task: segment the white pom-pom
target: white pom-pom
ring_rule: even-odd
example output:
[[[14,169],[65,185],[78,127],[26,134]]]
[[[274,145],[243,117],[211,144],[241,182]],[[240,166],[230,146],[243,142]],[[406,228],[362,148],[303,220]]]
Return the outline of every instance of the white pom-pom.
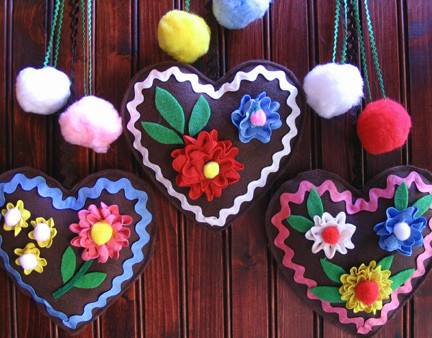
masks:
[[[51,234],[51,229],[48,224],[44,223],[38,223],[35,228],[33,234],[35,239],[39,242],[43,242],[49,239]]]
[[[24,111],[34,113],[45,115],[52,114],[56,112],[66,104],[70,94],[70,90],[71,82],[66,74],[52,67],[46,67],[39,69],[29,67],[20,71],[16,80],[16,97],[19,104]]]
[[[23,254],[19,259],[20,264],[24,270],[32,270],[39,264],[35,255],[31,253],[26,253],[28,254]]]
[[[354,106],[360,104],[363,94],[363,80],[358,68],[349,64],[341,64],[330,63],[323,65],[318,65],[307,74],[304,80],[304,90],[306,94],[307,102],[314,110],[320,116],[328,119],[345,113]]]
[[[21,219],[22,215],[19,209],[17,208],[10,208],[6,213],[4,217],[6,225],[12,227],[18,224]]]
[[[405,222],[400,222],[396,224],[393,229],[393,232],[397,239],[401,240],[399,241],[404,241],[411,237],[411,229],[409,225]]]
[[[61,132],[66,141],[70,143],[90,148],[99,153],[106,153],[110,144],[118,138],[122,132],[122,124],[121,119],[117,111],[111,103],[95,96],[85,96],[80,100],[71,105],[65,112],[60,115],[59,122],[61,128]]]

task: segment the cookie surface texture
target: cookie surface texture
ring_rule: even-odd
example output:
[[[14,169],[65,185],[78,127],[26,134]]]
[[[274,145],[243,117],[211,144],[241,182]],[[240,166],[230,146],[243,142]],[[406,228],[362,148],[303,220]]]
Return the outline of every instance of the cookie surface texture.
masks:
[[[155,202],[151,188],[145,183],[130,173],[117,170],[108,170],[90,175],[70,190],[66,190],[54,179],[37,170],[30,168],[20,168],[0,175],[0,201],[1,215],[0,238],[0,261],[1,265],[21,291],[33,298],[40,310],[71,335],[81,331],[111,305],[140,276],[153,254],[157,219]]]
[[[283,184],[271,201],[266,216],[267,233],[272,253],[290,285],[311,308],[355,336],[372,336],[382,328],[412,296],[426,278],[432,267],[431,257],[432,175],[427,171],[410,166],[402,166],[389,169],[377,176],[361,191],[354,188],[338,176],[321,170],[306,172]]]
[[[304,100],[295,77],[288,69],[268,61],[251,61],[234,68],[218,81],[212,81],[191,66],[179,63],[163,63],[140,71],[133,79],[123,101],[122,110],[125,132],[132,150],[146,172],[169,200],[187,216],[209,230],[220,231],[230,224],[267,191],[277,177],[287,171],[287,165],[297,145],[298,138],[305,117],[301,109]]]

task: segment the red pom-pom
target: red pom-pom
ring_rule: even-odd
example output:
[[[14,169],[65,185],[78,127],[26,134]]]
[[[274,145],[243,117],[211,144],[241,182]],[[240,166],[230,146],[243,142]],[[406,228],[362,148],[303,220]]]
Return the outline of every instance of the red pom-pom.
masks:
[[[325,243],[332,245],[336,245],[339,242],[340,236],[339,230],[335,226],[331,226],[326,228],[325,228],[322,234],[323,239]]]
[[[401,104],[400,104],[388,98],[369,103],[359,117],[357,125],[357,133],[364,148],[371,154],[379,154],[391,151],[401,146],[406,142],[411,126],[411,118],[408,113]]]
[[[374,281],[365,281],[363,282],[362,282],[357,285],[355,293],[357,298],[363,303],[368,306],[374,303],[378,297],[379,295],[379,288],[378,284]]]

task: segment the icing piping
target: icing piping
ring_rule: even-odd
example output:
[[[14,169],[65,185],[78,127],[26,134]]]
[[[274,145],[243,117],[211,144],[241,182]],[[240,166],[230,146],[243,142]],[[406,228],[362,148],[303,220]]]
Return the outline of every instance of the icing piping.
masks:
[[[263,65],[259,65],[248,72],[238,72],[232,82],[223,84],[217,92],[211,84],[200,84],[198,74],[183,73],[178,67],[174,66],[162,72],[153,69],[145,80],[141,82],[137,82],[134,86],[135,98],[126,105],[131,117],[127,127],[134,137],[133,147],[140,152],[143,157],[143,164],[154,171],[156,179],[166,187],[168,193],[173,197],[179,200],[182,208],[195,214],[195,219],[199,222],[203,222],[213,226],[223,227],[228,216],[237,214],[242,204],[253,199],[255,189],[265,186],[267,178],[270,174],[279,170],[281,159],[291,153],[291,147],[290,142],[298,133],[295,121],[300,114],[300,110],[295,100],[299,90],[288,82],[286,73],[281,70],[275,71],[269,71]],[[190,82],[193,90],[197,93],[204,93],[216,100],[220,98],[227,92],[234,92],[239,90],[242,81],[254,82],[260,74],[264,76],[268,81],[279,80],[279,85],[281,90],[290,92],[286,102],[293,111],[287,117],[286,122],[290,130],[282,139],[283,149],[273,155],[273,164],[262,169],[260,179],[248,183],[247,192],[243,195],[236,197],[232,206],[228,208],[221,209],[218,217],[214,216],[205,216],[200,206],[190,204],[185,195],[176,191],[170,181],[163,176],[161,168],[157,165],[149,161],[149,152],[141,143],[142,136],[140,131],[134,126],[140,117],[140,113],[136,109],[145,99],[142,93],[142,89],[147,89],[153,86],[154,79],[157,79],[163,82],[167,82],[171,76],[174,76],[178,82]]]
[[[94,199],[100,196],[103,190],[107,191],[111,194],[115,194],[124,189],[125,198],[131,201],[136,199],[137,201],[134,207],[136,213],[142,217],[135,227],[139,238],[131,247],[133,256],[123,263],[123,274],[115,277],[112,282],[112,288],[100,295],[97,301],[86,305],[81,315],[74,315],[69,318],[62,312],[55,310],[49,302],[38,296],[33,288],[22,281],[21,276],[9,263],[9,256],[1,249],[3,240],[0,234],[0,257],[3,258],[5,267],[15,278],[19,286],[28,291],[36,302],[43,304],[50,315],[59,318],[65,326],[71,329],[75,329],[79,323],[91,320],[93,310],[106,306],[108,299],[120,293],[122,284],[133,276],[133,266],[145,259],[141,249],[150,241],[150,235],[146,229],[153,217],[146,207],[148,196],[144,191],[136,190],[128,179],[122,178],[116,181],[111,181],[106,178],[99,178],[93,187],[83,187],[78,192],[78,198],[70,196],[63,200],[63,192],[57,188],[50,188],[43,177],[39,176],[29,179],[23,174],[19,173],[14,176],[10,182],[0,184],[0,206],[5,203],[5,194],[10,194],[14,192],[19,184],[25,192],[37,188],[38,194],[44,198],[50,197],[54,208],[59,209],[67,209],[78,210],[82,209],[87,198]]]
[[[283,265],[294,270],[294,281],[300,284],[304,284],[308,287],[307,294],[308,298],[321,301],[323,310],[329,313],[336,313],[339,317],[339,321],[344,324],[355,324],[357,328],[357,333],[366,334],[372,330],[373,326],[384,325],[388,319],[388,313],[399,306],[398,295],[411,292],[412,288],[412,279],[424,275],[425,271],[424,261],[432,256],[432,232],[424,238],[424,245],[425,252],[419,255],[417,259],[417,268],[411,277],[407,280],[403,286],[392,292],[391,298],[391,302],[384,305],[379,318],[370,318],[365,322],[363,318],[359,317],[348,318],[346,309],[333,307],[330,303],[322,300],[315,296],[309,289],[318,285],[315,281],[304,276],[305,271],[304,267],[293,262],[294,251],[283,242],[289,237],[290,231],[282,223],[291,213],[288,203],[300,204],[304,201],[305,193],[310,191],[315,186],[320,196],[325,192],[328,191],[333,202],[345,202],[348,214],[354,214],[360,211],[370,211],[372,212],[377,210],[379,197],[389,199],[393,197],[395,192],[395,186],[405,182],[409,188],[413,182],[421,193],[432,193],[432,185],[425,184],[417,172],[411,172],[406,178],[402,178],[395,175],[389,175],[387,179],[387,186],[385,189],[377,188],[370,189],[369,194],[369,203],[361,198],[357,199],[353,205],[352,195],[350,191],[339,192],[333,182],[329,180],[325,181],[318,187],[307,181],[302,181],[296,193],[284,193],[280,197],[281,210],[273,216],[271,220],[273,225],[279,230],[279,234],[275,237],[274,244],[285,252],[282,261]],[[432,231],[432,218],[429,222],[429,227]]]

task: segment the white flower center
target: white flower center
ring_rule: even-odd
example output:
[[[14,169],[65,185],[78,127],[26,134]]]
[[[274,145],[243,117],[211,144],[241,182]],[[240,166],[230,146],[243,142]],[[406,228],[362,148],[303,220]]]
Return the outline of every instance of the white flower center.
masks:
[[[21,219],[22,216],[20,210],[17,208],[12,208],[8,210],[4,217],[5,218],[5,222],[8,226],[12,227],[17,225]]]
[[[411,230],[409,225],[405,222],[398,222],[394,227],[393,232],[397,239],[401,241],[405,241],[406,240],[410,237],[411,233]]]
[[[36,241],[41,242],[47,241],[50,237],[51,233],[51,230],[48,224],[44,223],[38,223],[36,226],[33,234]]]
[[[19,259],[20,264],[23,268],[25,270],[33,270],[38,264],[36,257],[34,254],[29,253],[27,254],[23,254]]]

